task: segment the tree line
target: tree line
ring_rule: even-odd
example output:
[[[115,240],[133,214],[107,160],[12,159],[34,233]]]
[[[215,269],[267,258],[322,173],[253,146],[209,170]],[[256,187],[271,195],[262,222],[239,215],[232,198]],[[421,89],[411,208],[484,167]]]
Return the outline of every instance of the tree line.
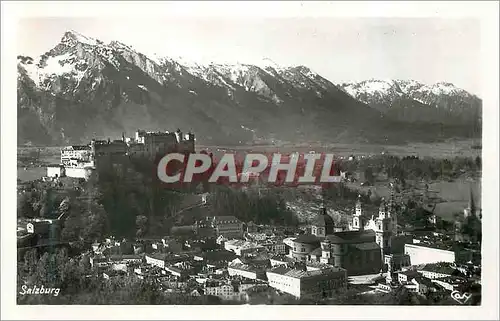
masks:
[[[431,180],[457,178],[464,173],[476,173],[482,169],[482,161],[480,155],[474,158],[470,157],[455,157],[451,159],[440,159],[427,157],[421,158],[414,156],[399,157],[392,155],[382,155],[372,157],[350,160],[352,161],[344,161],[340,162],[339,167],[343,170],[351,172],[361,171],[365,173],[365,178],[373,183],[376,174],[386,173],[389,178],[396,179],[403,181],[407,179],[422,179]]]

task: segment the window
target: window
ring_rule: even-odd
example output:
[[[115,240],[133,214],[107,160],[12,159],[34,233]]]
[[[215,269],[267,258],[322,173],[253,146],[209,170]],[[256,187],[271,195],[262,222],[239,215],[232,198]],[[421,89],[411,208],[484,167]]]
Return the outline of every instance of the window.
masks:
[[[305,248],[301,248],[301,252],[305,252]]]

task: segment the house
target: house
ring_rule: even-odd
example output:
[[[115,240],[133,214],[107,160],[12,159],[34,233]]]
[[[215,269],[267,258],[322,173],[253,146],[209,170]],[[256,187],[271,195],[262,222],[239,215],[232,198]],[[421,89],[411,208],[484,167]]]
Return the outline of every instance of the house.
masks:
[[[410,270],[406,270],[408,271],[402,271],[397,273],[398,275],[398,282],[401,284],[405,284],[410,282],[415,278],[420,276],[420,274],[416,271]]]
[[[99,255],[100,256],[91,256],[89,259],[90,263],[92,268],[97,267],[101,267],[109,265],[109,262],[107,258],[103,256]]]
[[[246,301],[247,297],[246,292],[248,289],[252,288],[259,283],[234,282],[216,281],[212,280],[205,283],[204,291],[205,295],[209,295],[216,296],[224,300]]]
[[[224,243],[224,247],[227,251],[231,251],[235,253],[236,255],[241,256],[245,256],[251,253],[260,252],[265,251],[265,247],[256,243],[246,241],[242,240],[231,240]]]
[[[288,237],[283,240],[283,242],[287,248],[293,248],[294,240],[298,237]]]
[[[345,289],[347,285],[347,271],[341,268],[333,267],[327,269],[309,270],[307,268],[298,269],[281,266],[272,269],[267,272],[267,278],[270,286],[276,289],[290,294],[298,298],[325,298],[330,297],[338,290]]]
[[[283,255],[278,255],[271,257],[270,260],[271,267],[282,266],[289,266],[293,265],[294,262],[295,264],[295,260],[287,256]]]
[[[165,270],[174,276],[179,278],[183,278],[189,275],[188,270],[181,267],[175,266],[167,266],[166,265]]]
[[[264,280],[266,276],[266,272],[264,268],[252,264],[236,263],[230,263],[227,269],[230,276],[240,276],[244,278],[255,280]]]
[[[387,293],[391,293],[393,290],[393,286],[392,286],[388,284],[379,283],[376,287],[375,290],[376,292]]]
[[[308,257],[308,261],[313,262],[320,262],[322,254],[322,250],[319,246],[318,248],[311,252]]]
[[[223,246],[226,241],[228,241],[228,239],[222,235],[221,234],[218,238],[217,236],[216,243]]]
[[[208,217],[195,223],[195,228],[196,234],[206,236],[215,236],[216,238],[222,235],[223,236],[229,239],[237,238],[238,239],[243,237],[243,223],[234,216],[216,216],[212,217]]]
[[[416,289],[416,292],[421,295],[426,295],[430,292],[435,292],[437,291],[436,286],[430,279],[423,277],[418,276],[414,278],[410,281],[415,285]]]
[[[216,239],[212,238],[206,238],[202,239],[194,239],[186,240],[183,247],[192,251],[202,251],[200,252],[217,250],[221,247],[217,244]]]
[[[203,289],[202,288],[198,288],[196,289],[195,289],[189,293],[190,296],[199,297],[203,295],[204,293]]]
[[[52,224],[52,220],[44,219],[35,219],[26,224],[26,229],[29,234],[49,235],[50,233],[50,229]]]
[[[267,252],[276,254],[280,255],[281,254],[286,254],[286,246],[283,242],[277,241],[269,241],[261,244],[267,251]]]
[[[407,255],[403,254],[388,254],[384,255],[384,264],[392,271],[396,271],[400,270],[405,269],[411,266],[410,259],[411,258]]]
[[[162,254],[157,253],[153,254],[146,254],[145,257],[146,263],[150,265],[159,267],[163,269],[165,268],[165,264],[167,256],[167,254]]]
[[[102,275],[104,279],[108,280],[112,278],[116,278],[126,276],[128,273],[126,271],[120,270],[110,269],[106,271]]]
[[[174,239],[168,238],[163,238],[161,241],[163,248],[166,251],[174,253],[177,253],[181,252],[183,247],[181,243],[180,243]]]
[[[247,240],[258,241],[263,241],[267,240],[268,237],[266,233],[247,233],[245,237]]]
[[[128,255],[110,255],[109,257],[109,261],[113,263],[141,263],[143,259],[143,255],[130,254]]]
[[[134,255],[135,254],[140,254],[145,252],[144,249],[144,244],[140,243],[135,243],[133,246]]]
[[[60,164],[51,164],[47,166],[47,177],[52,177],[50,178],[56,177],[54,178],[60,177],[64,177],[65,175],[65,169],[64,165]]]
[[[466,280],[462,278],[456,277],[443,277],[445,278],[432,279],[431,281],[444,289],[448,291],[452,291],[455,290],[466,283]]]
[[[434,264],[426,264],[422,266],[417,267],[418,272],[424,277],[431,279],[445,278],[459,273],[459,271],[454,268],[449,265],[451,264],[441,263],[438,263]]]
[[[224,250],[216,250],[214,251],[207,251],[194,255],[193,259],[196,261],[202,261],[208,271],[214,271],[220,268],[227,267],[228,263],[236,258],[236,254],[230,251]]]
[[[162,242],[153,242],[151,245],[152,249],[158,251],[162,250],[164,247],[164,243]],[[135,251],[135,248],[134,249]]]

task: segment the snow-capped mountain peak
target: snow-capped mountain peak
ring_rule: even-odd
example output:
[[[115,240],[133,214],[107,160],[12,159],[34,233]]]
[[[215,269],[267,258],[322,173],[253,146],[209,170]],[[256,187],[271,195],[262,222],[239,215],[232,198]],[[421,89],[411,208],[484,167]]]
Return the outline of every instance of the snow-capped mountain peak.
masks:
[[[94,46],[97,45],[102,42],[98,40],[84,35],[74,30],[68,30],[63,36],[61,40],[61,43],[66,44],[73,42],[77,42],[85,44]]]
[[[18,118],[27,121],[20,126],[23,140],[64,141],[71,139],[85,139],[99,135],[111,135],[139,127],[197,126],[197,130],[211,141],[245,141],[257,137],[277,139],[341,139],[363,141],[391,134],[379,110],[374,110],[373,101],[392,107],[392,102],[402,96],[425,104],[426,109],[434,109],[428,106],[442,106],[460,114],[460,105],[470,109],[475,100],[468,101],[467,94],[449,83],[439,83],[427,86],[415,81],[393,80],[371,80],[337,86],[306,66],[280,66],[267,57],[256,63],[209,61],[199,53],[200,60],[146,52],[119,41],[105,43],[72,30],[63,35],[60,43],[39,57],[18,56]],[[449,114],[431,114],[428,118],[432,123],[450,118]],[[404,107],[401,117],[404,122],[408,119],[407,111],[419,103]],[[363,136],[366,128],[373,128],[375,122],[380,122],[380,126]],[[356,98],[351,100],[339,87]],[[370,107],[359,102],[367,102]]]
[[[371,79],[358,82],[341,84],[339,87],[354,98],[363,102],[379,110],[384,113],[388,113],[399,119],[407,120],[408,119],[422,121],[456,121],[452,118],[460,118],[460,121],[469,121],[476,118],[481,112],[481,100],[475,96],[449,82],[439,82],[431,85],[427,85],[415,80],[385,80]]]
[[[263,67],[267,67],[280,68],[280,66],[275,62],[272,59],[265,57],[261,59],[261,62],[259,66],[262,65]]]
[[[202,56],[198,59],[186,59],[188,57],[166,56],[138,50],[127,44],[116,40],[106,43],[94,38],[86,36],[74,30],[69,30],[62,36],[61,43],[39,58],[34,59],[34,65],[27,66],[29,61],[19,61],[20,67],[25,69],[30,78],[39,86],[47,79],[64,74],[74,75],[79,72],[79,78],[83,76],[80,72],[89,67],[102,69],[108,64],[120,70],[120,57],[140,68],[162,85],[173,70],[181,74],[185,72],[212,84],[233,91],[238,85],[248,91],[255,91],[278,102],[282,100],[272,90],[264,79],[270,76],[281,82],[285,80],[290,84],[300,89],[315,88],[315,92],[333,84],[304,66],[281,66],[271,59],[266,57],[255,63],[250,64],[242,62],[230,63],[211,62]],[[81,65],[78,69],[77,63]]]

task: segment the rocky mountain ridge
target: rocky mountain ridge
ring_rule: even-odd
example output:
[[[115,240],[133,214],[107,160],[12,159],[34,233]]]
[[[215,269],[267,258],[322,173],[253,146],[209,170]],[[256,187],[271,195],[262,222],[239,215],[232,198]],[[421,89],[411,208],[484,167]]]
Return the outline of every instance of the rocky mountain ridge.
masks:
[[[139,128],[162,130],[180,128],[194,131],[201,142],[220,144],[321,141],[362,142],[431,139],[436,136],[470,135],[458,122],[442,130],[430,125],[438,122],[409,124],[398,118],[391,119],[378,102],[373,107],[372,98],[378,96],[381,104],[391,100],[380,94],[363,94],[359,86],[338,86],[304,66],[281,67],[268,59],[263,65],[239,64],[202,64],[153,55],[146,55],[125,44],[115,41],[108,43],[82,35],[74,31],[68,31],[63,36],[60,43],[40,57],[18,56],[18,143],[53,144],[84,142],[93,137],[120,137],[122,132],[129,134]],[[435,96],[427,96],[420,85],[421,97],[411,98],[429,101]],[[403,140],[398,134],[404,127],[406,132]]]

